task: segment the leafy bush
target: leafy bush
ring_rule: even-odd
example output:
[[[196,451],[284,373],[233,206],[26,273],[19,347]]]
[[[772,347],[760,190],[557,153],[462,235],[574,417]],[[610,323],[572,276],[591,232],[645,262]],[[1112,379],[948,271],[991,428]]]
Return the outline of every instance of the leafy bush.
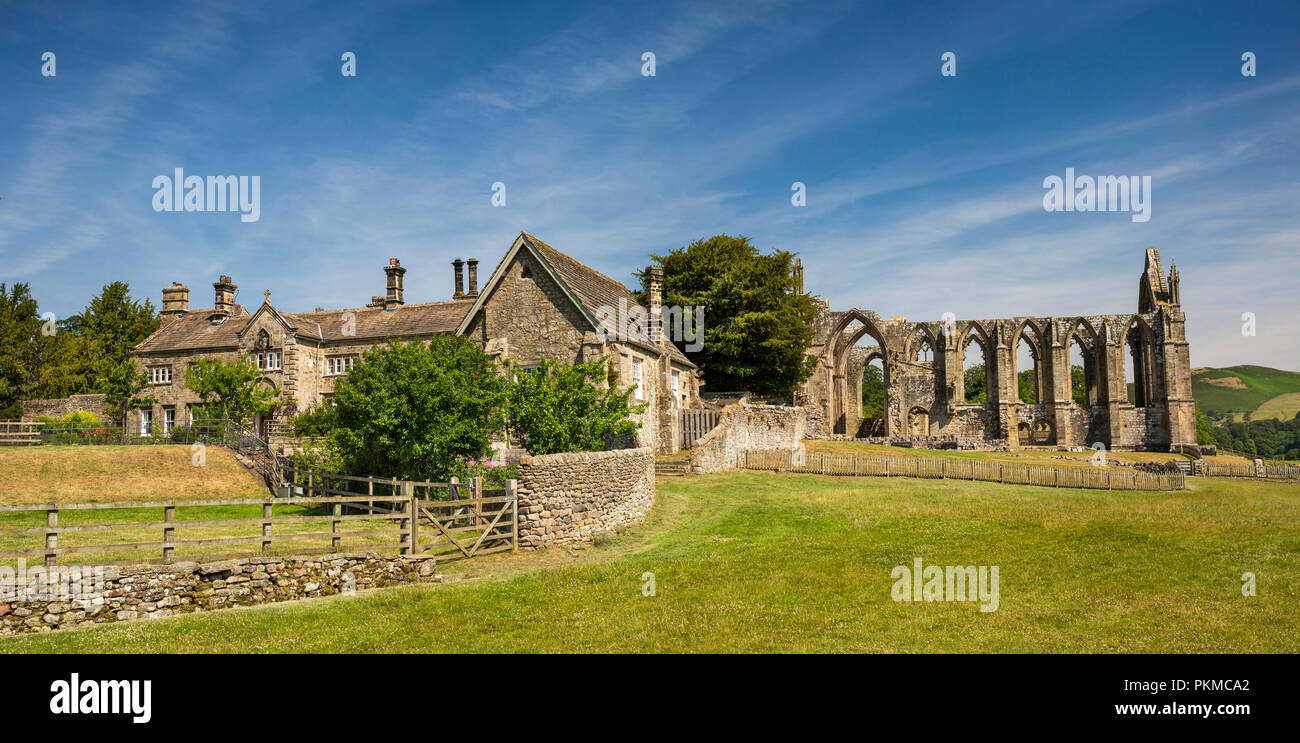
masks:
[[[469,339],[452,335],[437,335],[426,344],[388,341],[388,345],[374,347],[362,357],[360,364],[337,382],[334,399],[335,423],[328,433],[330,448],[346,473],[406,479],[446,481],[457,461],[483,460],[489,454],[492,435],[503,429],[502,411],[507,382],[494,361]]]
[[[324,401],[319,405],[294,416],[290,420],[290,425],[293,435],[300,437],[316,437],[327,436],[332,428],[336,425],[337,417],[334,406],[329,401]]]
[[[458,477],[461,483],[467,482],[474,477],[483,477],[484,488],[502,488],[508,479],[517,479],[518,473],[518,465],[492,460],[470,460],[454,462],[449,471],[451,476]]]
[[[91,425],[99,423],[99,417],[92,412],[79,410],[70,413],[64,416],[62,420],[66,424],[79,426],[84,425]]]
[[[507,418],[511,436],[536,455],[566,452],[603,450],[610,439],[634,433],[641,425],[628,416],[644,412],[646,404],[629,405],[634,388],[620,391],[613,387],[599,387],[600,381],[606,378],[607,357],[583,364],[571,365],[544,358],[539,367],[526,373],[519,370],[508,395]]]

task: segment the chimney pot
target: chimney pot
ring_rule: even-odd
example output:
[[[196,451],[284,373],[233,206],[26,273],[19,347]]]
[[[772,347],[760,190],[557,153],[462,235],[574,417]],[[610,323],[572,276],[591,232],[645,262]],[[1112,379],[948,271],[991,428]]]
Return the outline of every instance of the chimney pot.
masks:
[[[644,287],[649,313],[649,330],[650,339],[657,344],[662,340],[662,302],[663,268],[659,265],[651,265],[646,268],[644,282]]]
[[[452,263],[454,270],[455,288],[453,296],[454,299],[459,299],[465,296],[464,289],[464,281],[463,274],[464,262],[461,258],[457,257]]]
[[[474,297],[478,295],[477,274],[477,268],[479,261],[477,258],[470,258],[467,260],[468,268],[468,287],[467,296]]]
[[[174,282],[169,286],[163,289],[163,300],[161,308],[161,314],[183,313],[188,311],[188,299],[189,289],[179,282]]]
[[[384,268],[387,278],[387,293],[383,303],[385,307],[391,308],[404,304],[404,276],[406,269],[400,266],[400,261],[396,258],[390,258],[389,264]]]
[[[238,288],[232,281],[229,275],[221,275],[218,281],[213,284],[215,294],[214,299],[214,310],[216,314],[229,315],[233,314],[235,294]]]

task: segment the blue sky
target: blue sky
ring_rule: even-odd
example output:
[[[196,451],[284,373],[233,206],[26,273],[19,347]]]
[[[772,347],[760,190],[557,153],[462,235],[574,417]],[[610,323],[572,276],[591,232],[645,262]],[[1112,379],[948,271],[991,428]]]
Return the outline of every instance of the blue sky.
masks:
[[[452,258],[476,256],[489,271],[521,228],[626,283],[648,257],[722,231],[800,253],[808,287],[838,309],[861,308],[919,319],[1134,312],[1144,248],[1153,244],[1179,267],[1194,366],[1258,363],[1300,370],[1295,269],[1300,238],[1300,2],[733,3],[252,3],[232,8],[170,3],[0,3],[0,281],[29,281],[42,309],[71,315],[108,281],[123,280],[158,304],[162,286],[177,280],[191,287],[194,306],[211,306],[211,281],[229,273],[251,306],[268,287],[278,308],[361,306],[383,290],[382,264],[395,255],[406,265],[408,302],[448,298]],[[1151,220],[1137,224],[1125,213],[1044,212],[1042,180],[1069,167],[1082,174],[1152,176]],[[244,224],[235,213],[155,213],[152,180],[179,167],[188,174],[261,176],[261,219]],[[940,76],[940,55],[957,54],[957,77]],[[807,184],[807,207],[791,206],[791,183]],[[1242,312],[1256,313],[1258,336],[1242,337]],[[357,54],[357,77],[339,74],[345,51]],[[491,206],[491,184],[506,183],[506,207]],[[45,51],[56,53],[57,77],[40,75]],[[1240,74],[1245,51],[1256,54],[1257,76]],[[656,76],[641,75],[645,51],[656,54]]]

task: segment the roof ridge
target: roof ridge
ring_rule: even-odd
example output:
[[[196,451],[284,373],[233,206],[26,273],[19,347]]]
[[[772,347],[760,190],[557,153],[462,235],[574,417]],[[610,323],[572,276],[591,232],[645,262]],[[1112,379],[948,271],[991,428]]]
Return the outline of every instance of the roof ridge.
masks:
[[[596,269],[577,259],[551,246],[530,233],[524,231],[523,234],[535,243],[539,247],[543,248],[561,257],[578,265],[578,266],[596,276],[620,287],[632,294],[636,294],[624,284],[624,283],[606,275]]]

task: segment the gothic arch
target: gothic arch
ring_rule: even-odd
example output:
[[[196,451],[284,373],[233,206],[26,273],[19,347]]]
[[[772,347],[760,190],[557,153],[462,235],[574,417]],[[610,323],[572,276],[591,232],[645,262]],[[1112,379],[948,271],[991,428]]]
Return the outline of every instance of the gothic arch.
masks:
[[[1009,382],[1014,401],[1027,402],[1019,398],[1019,373],[1024,370],[1019,369],[1018,354],[1019,345],[1022,339],[1028,345],[1033,359],[1034,373],[1035,403],[1043,403],[1047,386],[1045,381],[1047,338],[1044,325],[1040,325],[1032,318],[1024,318],[1019,321],[1009,338],[1010,357]]]

